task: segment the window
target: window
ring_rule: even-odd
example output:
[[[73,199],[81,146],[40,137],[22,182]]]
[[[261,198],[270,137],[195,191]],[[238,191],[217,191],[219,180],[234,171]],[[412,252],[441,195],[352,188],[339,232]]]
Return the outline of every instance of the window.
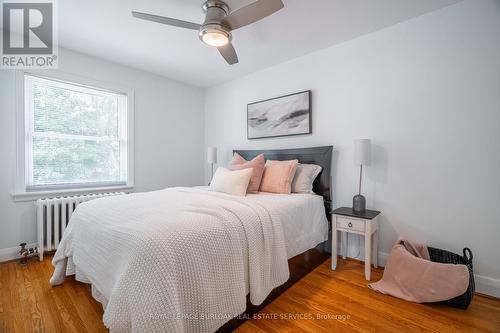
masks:
[[[24,123],[25,133],[24,144],[25,148],[24,165],[24,187],[25,192],[121,186],[130,185],[129,168],[129,155],[128,94],[90,86],[24,74],[24,108],[25,116]]]

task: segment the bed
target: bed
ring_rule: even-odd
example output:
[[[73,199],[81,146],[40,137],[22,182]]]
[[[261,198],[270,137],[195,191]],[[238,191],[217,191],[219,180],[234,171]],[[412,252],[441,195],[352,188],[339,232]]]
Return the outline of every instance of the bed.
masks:
[[[189,188],[170,188],[158,191],[98,199],[80,205],[73,216],[53,260],[55,271],[51,280],[52,285],[63,284],[65,276],[74,274],[77,280],[91,284],[93,296],[104,305],[104,324],[113,332],[143,331],[208,332],[231,330],[242,321],[233,318],[246,311],[250,313],[269,302],[277,292],[297,279],[293,262],[303,274],[325,259],[323,244],[328,237],[327,214],[331,197],[330,190],[331,146],[322,147],[266,151],[236,151],[247,160],[263,152],[267,159],[284,160],[298,158],[301,163],[314,163],[322,166],[323,170],[314,183],[315,194],[300,194],[282,195],[261,193],[240,197],[210,191],[203,187]]]

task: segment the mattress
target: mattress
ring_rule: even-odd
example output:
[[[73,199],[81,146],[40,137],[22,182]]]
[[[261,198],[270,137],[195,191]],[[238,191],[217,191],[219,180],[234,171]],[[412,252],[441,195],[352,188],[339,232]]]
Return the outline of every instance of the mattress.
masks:
[[[248,194],[246,198],[250,201],[256,201],[268,207],[272,207],[280,216],[284,234],[287,256],[289,259],[312,248],[328,239],[328,222],[326,216],[323,197],[315,194],[300,194],[296,193],[290,194],[277,194],[262,192],[256,194]]]

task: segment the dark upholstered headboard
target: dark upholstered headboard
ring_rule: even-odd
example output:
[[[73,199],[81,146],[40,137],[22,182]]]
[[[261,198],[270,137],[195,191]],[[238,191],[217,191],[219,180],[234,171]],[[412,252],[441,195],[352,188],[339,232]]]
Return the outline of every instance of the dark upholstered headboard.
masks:
[[[300,148],[288,149],[266,150],[234,150],[232,154],[237,153],[247,160],[251,159],[262,153],[264,153],[266,160],[287,160],[298,159],[299,163],[308,164],[315,164],[321,166],[322,170],[314,182],[313,186],[313,190],[315,193],[324,197],[327,215],[331,208],[332,195],[331,192],[331,167],[333,146],[322,146],[320,147]]]

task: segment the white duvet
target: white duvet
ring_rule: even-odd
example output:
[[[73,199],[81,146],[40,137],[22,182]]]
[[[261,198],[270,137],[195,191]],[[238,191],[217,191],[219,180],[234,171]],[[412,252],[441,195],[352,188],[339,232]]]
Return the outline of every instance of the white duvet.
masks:
[[[230,319],[245,310],[247,290],[254,305],[263,302],[271,290],[287,281],[289,276],[287,258],[282,227],[278,213],[255,200],[250,200],[194,188],[172,188],[159,191],[98,199],[81,204],[74,213],[53,259],[56,269],[50,283],[56,285],[62,283],[66,275],[75,274],[77,279],[92,284],[93,293],[105,306],[103,322],[113,332],[213,332]]]

